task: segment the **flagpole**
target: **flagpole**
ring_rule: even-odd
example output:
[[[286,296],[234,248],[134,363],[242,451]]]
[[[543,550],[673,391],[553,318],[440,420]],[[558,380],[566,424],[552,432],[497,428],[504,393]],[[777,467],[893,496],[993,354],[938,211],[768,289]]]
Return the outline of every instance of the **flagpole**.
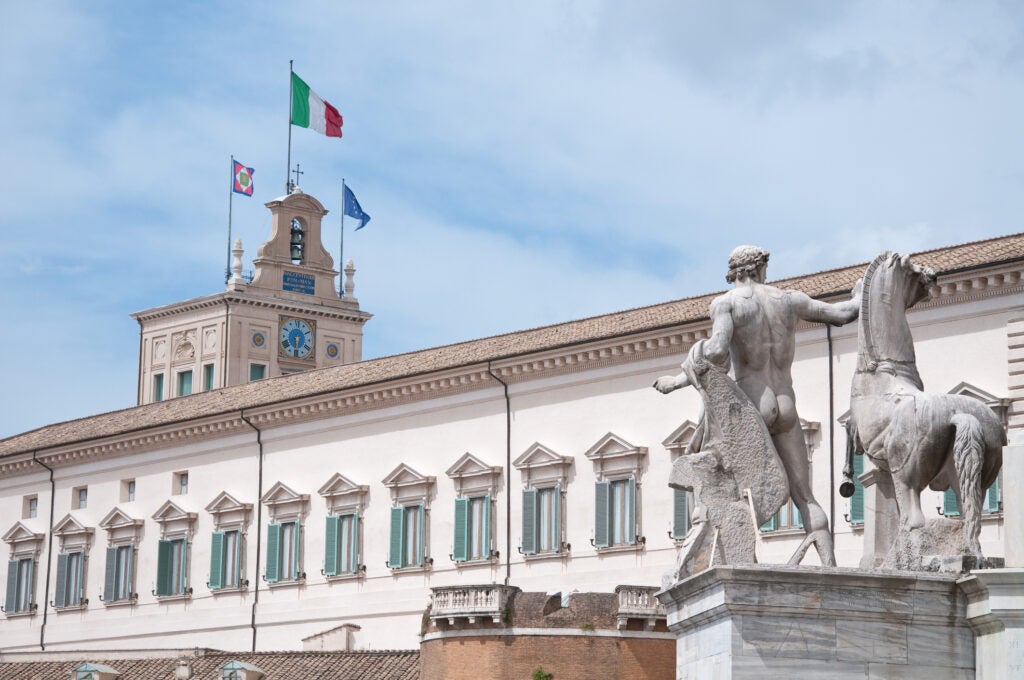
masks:
[[[234,178],[234,159],[232,154],[230,160],[229,198],[228,234],[227,243],[227,260],[225,272],[225,285],[230,278],[231,262],[231,247],[232,225],[233,186]]]
[[[340,246],[339,255],[339,297],[344,297],[343,287],[344,281],[344,270],[345,266],[343,257],[344,249],[344,228],[345,204],[346,200],[345,191],[345,180],[343,176],[342,181],[342,198],[341,221]]]
[[[287,166],[286,164],[286,195],[290,194],[290,166],[291,144],[291,137],[292,127],[291,116],[292,112],[293,86],[292,76],[293,72],[293,60],[289,60],[289,65],[289,114],[288,137]]]

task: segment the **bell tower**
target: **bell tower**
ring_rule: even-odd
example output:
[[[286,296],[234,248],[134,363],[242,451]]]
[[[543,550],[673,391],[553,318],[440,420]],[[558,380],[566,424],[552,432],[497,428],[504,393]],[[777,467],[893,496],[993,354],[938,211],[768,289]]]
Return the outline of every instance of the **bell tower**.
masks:
[[[251,283],[242,276],[242,248],[240,240],[235,240],[233,273],[224,292],[138,312],[132,315],[141,326],[138,404],[142,404],[251,381],[362,360],[362,327],[373,315],[361,310],[354,294],[354,266],[351,260],[345,265],[343,293],[339,294],[334,282],[337,275],[332,257],[322,245],[321,221],[328,212],[317,199],[294,186],[290,194],[265,203],[272,216],[270,237],[258,250]]]

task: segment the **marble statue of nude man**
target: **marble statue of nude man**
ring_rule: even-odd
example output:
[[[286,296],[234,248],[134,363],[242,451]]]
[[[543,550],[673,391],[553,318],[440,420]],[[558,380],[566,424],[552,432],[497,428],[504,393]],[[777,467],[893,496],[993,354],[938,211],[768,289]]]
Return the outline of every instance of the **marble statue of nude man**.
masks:
[[[789,563],[797,565],[813,542],[823,565],[835,566],[835,555],[828,519],[812,493],[807,449],[796,410],[791,371],[795,348],[795,326],[801,320],[843,325],[857,319],[860,303],[860,283],[856,286],[851,300],[834,304],[824,303],[798,291],[784,291],[764,283],[769,252],[754,246],[739,246],[730,254],[727,280],[735,286],[711,303],[712,333],[704,348],[705,356],[718,365],[728,367],[730,357],[733,379],[757,408],[766,425],[786,471],[792,500],[803,517],[806,537]],[[655,381],[654,388],[665,394],[690,384],[684,371],[677,376],[662,376]]]

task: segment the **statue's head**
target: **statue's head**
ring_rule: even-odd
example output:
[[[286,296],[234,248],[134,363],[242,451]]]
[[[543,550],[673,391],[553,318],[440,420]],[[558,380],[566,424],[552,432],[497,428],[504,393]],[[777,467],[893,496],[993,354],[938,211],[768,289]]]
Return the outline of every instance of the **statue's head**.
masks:
[[[728,262],[729,270],[726,276],[727,282],[732,283],[742,278],[751,278],[763,267],[767,264],[769,257],[769,252],[756,246],[744,245],[736,247],[731,253]]]

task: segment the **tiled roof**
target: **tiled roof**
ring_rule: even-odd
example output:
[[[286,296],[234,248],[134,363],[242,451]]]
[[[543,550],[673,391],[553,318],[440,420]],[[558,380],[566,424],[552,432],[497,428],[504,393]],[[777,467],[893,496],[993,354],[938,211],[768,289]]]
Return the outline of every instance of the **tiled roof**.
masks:
[[[255,382],[50,425],[0,441],[0,456],[42,449],[195,419],[248,409],[460,367],[609,338],[695,322],[707,317],[709,302],[719,293],[715,293],[480,339]],[[916,253],[913,260],[944,274],[1024,259],[1024,233]],[[848,292],[864,271],[866,262],[846,267],[771,282],[778,287],[800,290],[816,298]]]
[[[419,652],[415,650],[395,651],[329,652],[204,653],[190,659],[194,680],[221,680],[220,667],[233,660],[251,664],[263,671],[265,680],[367,680],[417,680],[419,676]],[[175,658],[151,658],[106,660],[93,657],[84,657],[74,661],[48,661],[0,662],[0,680],[72,680],[71,671],[87,661],[110,666],[120,673],[118,680],[174,680]]]

